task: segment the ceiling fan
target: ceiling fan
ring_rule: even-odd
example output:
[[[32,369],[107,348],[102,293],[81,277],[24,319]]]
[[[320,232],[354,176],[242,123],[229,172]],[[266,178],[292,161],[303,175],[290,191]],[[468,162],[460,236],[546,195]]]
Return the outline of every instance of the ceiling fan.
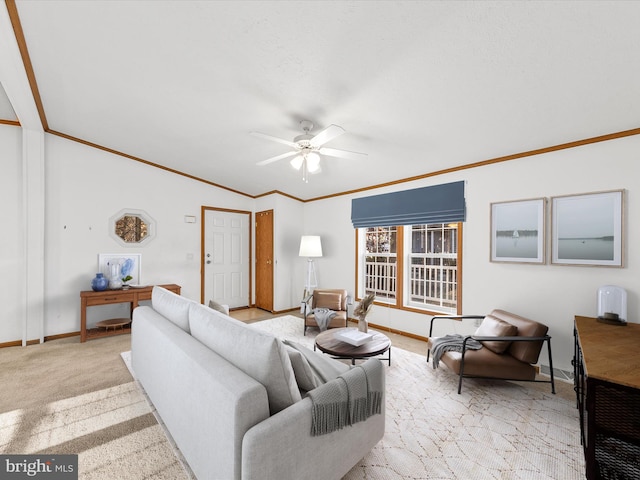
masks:
[[[321,171],[320,166],[320,155],[350,159],[366,158],[367,154],[348,151],[324,147],[323,145],[346,132],[342,127],[335,125],[330,125],[318,133],[313,136],[310,132],[314,126],[312,122],[307,120],[302,120],[300,124],[304,133],[295,137],[292,141],[257,132],[251,132],[251,135],[284,144],[292,148],[292,151],[258,162],[257,165],[262,166],[290,157],[294,157],[290,163],[294,168],[298,170],[302,169],[302,177],[303,181],[308,182],[309,174],[319,173]]]

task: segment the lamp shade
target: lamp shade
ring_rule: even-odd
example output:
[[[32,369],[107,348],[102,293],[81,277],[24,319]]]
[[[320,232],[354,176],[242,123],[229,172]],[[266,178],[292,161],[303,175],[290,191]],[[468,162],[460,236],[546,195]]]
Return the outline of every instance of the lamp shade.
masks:
[[[301,257],[322,257],[322,252],[321,241],[320,236],[302,236],[300,244],[299,255]]]

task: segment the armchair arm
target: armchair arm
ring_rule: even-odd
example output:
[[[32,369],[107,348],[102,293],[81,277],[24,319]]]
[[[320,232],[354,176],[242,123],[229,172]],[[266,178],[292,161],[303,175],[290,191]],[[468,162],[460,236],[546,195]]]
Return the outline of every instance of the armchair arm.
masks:
[[[429,337],[431,337],[433,328],[434,320],[439,319],[449,319],[457,321],[461,321],[465,319],[484,319],[486,315],[449,315],[445,316],[433,316],[430,321]]]
[[[444,315],[440,316],[436,315],[431,318],[430,323],[429,334],[429,338],[431,338],[434,324],[434,320],[439,319],[448,319],[457,321],[461,321],[465,319],[484,319],[486,315]],[[427,363],[430,358],[430,349],[427,352]]]
[[[469,339],[471,339],[482,342],[483,341],[496,341],[523,342],[548,341],[549,352],[550,350],[550,341],[551,337],[549,335],[533,337],[521,336],[486,336],[466,335],[463,340],[462,351],[461,353],[462,357],[461,361],[463,367],[465,354],[467,350],[467,343]]]
[[[307,319],[306,318],[310,312],[309,302],[313,296],[312,292],[311,294],[306,295],[301,302],[301,312],[303,315],[305,319]]]
[[[551,337],[547,335],[538,337],[516,336],[479,336],[471,335],[465,338],[471,338],[478,341],[539,341],[543,341],[550,340]]]

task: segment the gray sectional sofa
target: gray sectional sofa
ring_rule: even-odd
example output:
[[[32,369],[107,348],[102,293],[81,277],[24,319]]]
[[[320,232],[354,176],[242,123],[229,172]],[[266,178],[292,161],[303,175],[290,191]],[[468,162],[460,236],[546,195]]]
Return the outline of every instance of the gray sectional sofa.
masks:
[[[339,479],[364,457],[383,436],[385,424],[384,399],[384,368],[376,380],[383,388],[382,411],[356,423],[323,435],[311,435],[313,396],[305,390],[331,387],[349,367],[319,353],[291,348],[272,335],[159,287],[153,287],[152,305],[135,308],[132,325],[132,368],[193,472],[199,480],[265,479]],[[315,374],[317,364],[325,364],[324,377]]]

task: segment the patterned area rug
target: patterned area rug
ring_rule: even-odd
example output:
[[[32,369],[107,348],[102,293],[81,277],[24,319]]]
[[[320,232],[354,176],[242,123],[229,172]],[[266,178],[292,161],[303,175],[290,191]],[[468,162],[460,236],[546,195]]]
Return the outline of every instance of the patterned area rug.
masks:
[[[387,414],[385,437],[344,479],[417,479],[532,480],[585,479],[585,466],[579,434],[579,419],[575,403],[527,386],[504,381],[464,380],[462,394],[457,394],[457,377],[444,368],[434,370],[424,356],[392,347],[392,365],[386,368]],[[312,347],[318,330],[309,330],[303,337],[301,319],[291,316],[251,324],[256,328],[271,332],[280,338],[292,340]]]

